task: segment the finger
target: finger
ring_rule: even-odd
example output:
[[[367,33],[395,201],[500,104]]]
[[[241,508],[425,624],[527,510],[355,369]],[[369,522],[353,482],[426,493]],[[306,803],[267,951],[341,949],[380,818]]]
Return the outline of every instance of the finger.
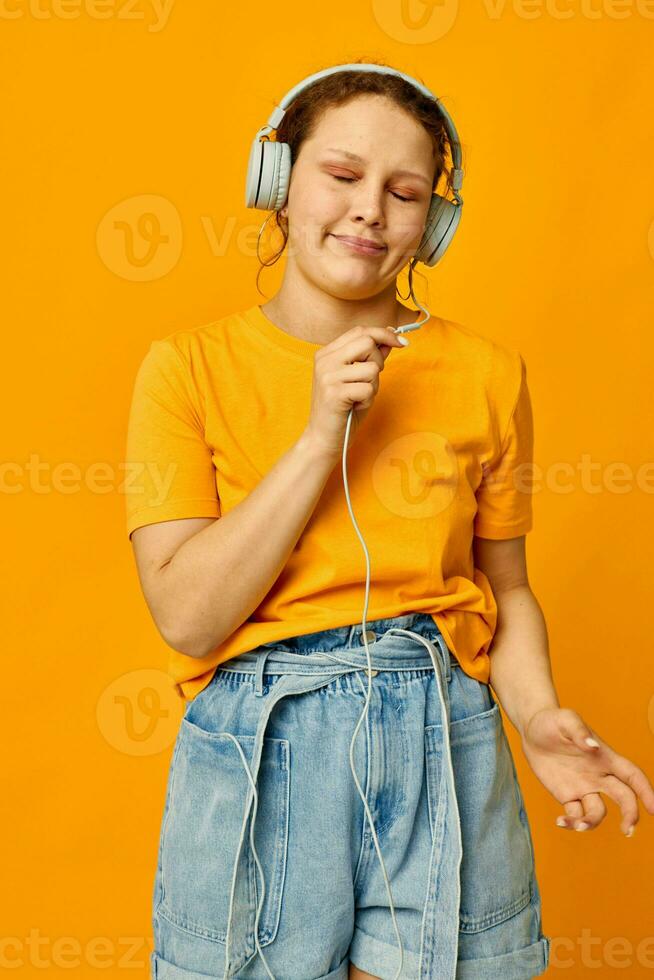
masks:
[[[606,806],[599,793],[590,793],[584,795],[581,800],[583,807],[583,821],[578,821],[575,825],[575,830],[592,830],[597,828],[606,815],[607,811]]]
[[[628,785],[637,797],[641,799],[646,809],[650,814],[654,815],[654,789],[642,769],[625,757],[611,751],[607,769],[623,783]]]
[[[392,346],[382,345],[378,348],[380,352],[384,361],[385,361],[393,348]]]
[[[639,819],[638,799],[633,790],[610,773],[601,778],[600,785],[601,791],[611,798],[619,805],[622,816],[620,828],[625,835],[631,836]]]
[[[364,368],[366,372],[371,364],[375,364],[379,373],[384,369],[384,363],[383,350],[375,348],[367,358],[356,358],[352,361],[348,361],[331,369],[337,378],[344,371],[360,368]]]
[[[606,768],[632,790],[635,795],[641,799],[647,811],[654,816],[654,788],[642,769],[625,757],[620,755],[598,736],[583,720],[579,714],[571,709],[564,709],[560,723],[561,732],[587,753],[596,755],[599,760],[607,758]],[[636,821],[638,820],[637,803],[635,801]]]
[[[377,345],[385,345],[391,347],[402,347],[392,327],[363,327],[364,333],[359,333],[360,327],[357,326],[347,331],[334,340],[328,345],[330,352],[338,350],[345,345],[353,342],[353,340],[360,340],[362,337],[371,336]]]
[[[384,359],[383,352],[387,347],[380,347],[366,335],[355,339],[340,349],[336,359],[339,364],[365,363],[372,361],[376,362],[381,369],[384,364]]]
[[[583,807],[580,800],[569,801],[563,804],[567,816],[561,816],[557,818],[556,825],[569,830],[574,829],[574,825],[578,818],[583,818]]]
[[[379,371],[369,362],[356,362],[353,364],[349,364],[331,374],[332,381],[349,383],[368,382],[373,382],[377,387],[379,383]]]
[[[584,795],[581,799],[564,804],[567,816],[559,818],[556,824],[567,829],[578,831],[584,831],[596,828],[604,818],[607,812],[606,807],[599,793],[590,793]]]
[[[570,713],[577,716],[564,718],[561,727],[565,734],[588,753],[596,754],[598,761],[606,759],[605,765],[608,772],[612,773],[623,783],[630,787],[636,796],[640,797],[646,809],[650,814],[654,815],[654,788],[642,769],[625,757],[619,754],[604,741],[591,729],[584,722],[575,712]],[[589,740],[594,745],[589,745]]]
[[[559,722],[561,732],[568,738],[587,753],[590,754],[596,753],[601,746],[601,741],[578,713],[571,709],[562,709]]]

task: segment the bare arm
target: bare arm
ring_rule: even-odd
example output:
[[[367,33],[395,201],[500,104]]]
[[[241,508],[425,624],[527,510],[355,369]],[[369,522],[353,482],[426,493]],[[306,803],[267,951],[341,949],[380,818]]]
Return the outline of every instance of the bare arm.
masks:
[[[554,684],[549,656],[546,624],[541,608],[529,585],[526,566],[525,540],[523,536],[502,540],[474,538],[475,564],[488,577],[498,608],[498,625],[490,650],[490,682],[503,708],[517,731],[522,734],[531,716],[540,709],[546,707],[560,707]]]
[[[149,525],[135,530],[132,539],[146,601],[164,639],[175,649],[190,656],[201,657],[212,651],[239,626],[261,602],[279,575],[313,511],[338,458],[313,441],[305,431],[241,503],[219,519],[186,519]]]
[[[199,659],[212,651],[237,629],[259,605],[279,575],[302,532],[341,453],[349,411],[353,410],[350,439],[370,410],[379,388],[379,376],[389,352],[403,342],[390,328],[356,326],[320,349],[315,355],[310,418],[300,437],[240,504],[220,518],[193,518],[161,522],[134,530],[132,537],[141,583],[151,613],[165,641],[180,652]]]

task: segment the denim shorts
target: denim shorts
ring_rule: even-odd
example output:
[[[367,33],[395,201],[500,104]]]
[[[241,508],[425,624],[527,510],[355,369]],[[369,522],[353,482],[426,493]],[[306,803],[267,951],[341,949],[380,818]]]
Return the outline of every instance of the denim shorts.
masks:
[[[161,826],[153,900],[154,947],[151,956],[152,980],[348,980],[348,962],[383,980],[528,980],[547,970],[551,938],[542,934],[541,904],[530,828],[500,710],[489,686],[464,673],[430,614],[411,613],[365,623],[371,674],[361,623],[270,642],[220,664],[208,685],[187,704],[172,754]],[[368,805],[357,790],[351,764]]]

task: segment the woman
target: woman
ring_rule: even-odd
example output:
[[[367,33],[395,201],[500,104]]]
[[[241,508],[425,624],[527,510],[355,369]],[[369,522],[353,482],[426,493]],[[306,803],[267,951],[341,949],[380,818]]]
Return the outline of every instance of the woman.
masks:
[[[127,498],[128,526],[146,602],[171,651],[171,670],[187,705],[171,762],[155,879],[153,976],[161,980],[199,980],[222,977],[333,980],[404,977],[525,979],[543,973],[549,961],[530,827],[494,690],[518,733],[528,764],[562,807],[566,829],[596,828],[606,814],[600,791],[620,805],[624,834],[639,821],[638,796],[654,815],[654,790],[642,771],[607,745],[574,710],[560,707],[551,676],[544,619],[526,578],[525,535],[532,525],[530,486],[523,476],[532,456],[533,434],[525,365],[521,355],[454,322],[430,316],[404,347],[392,328],[416,323],[416,313],[396,300],[396,278],[421,243],[432,194],[447,170],[448,133],[436,103],[391,69],[329,72],[297,95],[276,131],[292,150],[291,180],[274,211],[289,252],[281,288],[266,304],[154,341],[138,372],[130,416],[127,454],[138,476]],[[339,466],[351,407],[346,484],[372,561],[370,618],[362,587],[364,562],[348,512]]]

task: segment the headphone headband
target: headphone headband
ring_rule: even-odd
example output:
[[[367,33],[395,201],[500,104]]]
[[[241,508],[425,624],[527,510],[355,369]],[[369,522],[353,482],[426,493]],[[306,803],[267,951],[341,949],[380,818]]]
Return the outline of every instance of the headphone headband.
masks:
[[[451,117],[438,98],[427,88],[411,76],[390,67],[364,63],[353,63],[333,66],[311,74],[290,89],[270,114],[266,126],[261,129],[257,135],[264,135],[263,130],[267,128],[276,130],[283,120],[286,110],[296,97],[306,88],[321,78],[344,71],[361,71],[395,75],[410,83],[425,96],[435,102],[443,117],[451,144],[453,169],[452,176],[452,186],[454,191],[461,190],[464,172],[461,168],[462,161],[460,143],[456,128]]]

